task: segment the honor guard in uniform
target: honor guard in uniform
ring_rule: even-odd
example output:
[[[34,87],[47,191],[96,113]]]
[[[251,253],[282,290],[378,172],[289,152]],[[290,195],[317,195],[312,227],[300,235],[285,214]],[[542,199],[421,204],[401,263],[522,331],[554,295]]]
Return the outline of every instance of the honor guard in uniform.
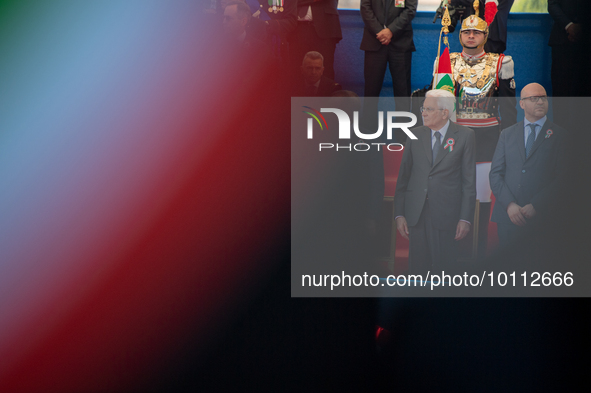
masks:
[[[484,3],[484,7],[480,7],[480,13],[476,12],[477,16],[483,19],[487,22],[489,31],[486,42],[484,47],[485,51],[493,53],[503,53],[506,49],[508,16],[515,0],[482,0],[479,2]],[[451,18],[451,24],[449,27],[449,32],[454,32],[458,21],[462,20],[470,15],[474,13],[473,4],[473,0],[442,0],[440,5],[436,12],[436,16],[434,22],[438,17],[442,18],[446,4]]]
[[[476,174],[477,198],[480,202],[479,235],[478,248],[480,256],[485,256],[491,205],[491,191],[489,179],[492,158],[500,135],[500,131],[516,123],[516,109],[514,71],[514,64],[511,56],[493,53],[485,53],[484,48],[488,34],[488,25],[486,21],[478,17],[478,0],[474,2],[475,15],[471,15],[463,20],[459,36],[463,51],[459,53],[451,53],[450,57],[455,89],[455,94],[458,98],[457,111],[457,123],[473,129],[475,133],[476,149]]]

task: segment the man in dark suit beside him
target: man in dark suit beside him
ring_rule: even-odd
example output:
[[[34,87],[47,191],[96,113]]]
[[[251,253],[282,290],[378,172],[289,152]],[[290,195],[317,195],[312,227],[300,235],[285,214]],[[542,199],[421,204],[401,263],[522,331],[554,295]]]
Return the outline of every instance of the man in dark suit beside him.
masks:
[[[393,0],[361,0],[360,13],[365,25],[360,49],[365,51],[364,69],[365,89],[364,96],[369,97],[378,97],[381,91],[387,65],[389,65],[393,83],[393,90],[397,111],[409,111],[410,107],[411,81],[411,70],[412,54],[415,50],[413,38],[412,21],[415,15],[418,1],[414,0],[397,1]]]
[[[537,83],[532,83],[525,86],[521,92],[520,105],[525,114],[524,120],[502,131],[495,151],[489,176],[492,190],[496,200],[491,219],[497,223],[499,242],[502,247],[508,246],[515,237],[523,235],[524,229],[532,225],[539,215],[547,214],[556,209],[555,201],[558,193],[564,188],[563,181],[566,175],[566,133],[564,129],[547,119],[548,103],[545,89]]]
[[[410,111],[411,77],[412,52],[416,51],[413,39],[412,21],[416,13],[418,0],[387,0],[361,0],[360,13],[365,25],[360,48],[365,53],[364,64],[364,97],[379,97],[381,92],[387,65],[389,67],[392,78],[394,99],[396,111]],[[363,127],[369,132],[374,132],[378,127],[376,115],[378,100],[365,100],[363,111]],[[400,130],[394,129],[395,142],[404,143],[406,139],[406,134]]]
[[[457,269],[458,242],[468,234],[474,214],[476,193],[475,178],[475,136],[472,130],[448,120],[453,111],[455,100],[452,93],[442,90],[433,90],[428,92],[421,111],[424,125],[411,130],[418,139],[408,139],[405,146],[396,187],[394,204],[397,228],[402,237],[409,239],[409,261],[410,273],[424,274],[431,270],[443,270],[452,271]]]
[[[297,79],[294,89],[294,96],[307,97],[330,97],[333,93],[342,89],[341,85],[323,75],[324,69],[324,58],[319,52],[311,51],[306,54],[301,65],[301,77]]]
[[[584,8],[587,1],[567,0],[548,0],[548,11],[554,22],[550,35],[548,44],[552,49],[551,55],[552,59],[551,73],[552,87],[552,97],[574,97],[587,95],[588,89],[584,82],[586,78],[589,63],[588,50],[588,43],[584,42],[583,21],[589,16]],[[570,129],[570,122],[575,114],[569,104],[564,100],[553,100],[554,121]]]

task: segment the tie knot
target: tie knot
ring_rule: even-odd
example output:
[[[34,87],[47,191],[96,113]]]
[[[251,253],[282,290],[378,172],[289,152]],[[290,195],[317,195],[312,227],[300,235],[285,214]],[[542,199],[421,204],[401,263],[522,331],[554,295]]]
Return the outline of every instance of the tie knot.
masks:
[[[439,141],[441,137],[441,133],[438,131],[436,131],[434,135],[435,135],[436,139]]]
[[[527,138],[525,148],[526,158],[528,157],[531,151],[534,144],[534,140],[536,139],[535,129],[536,131],[536,125],[535,123],[531,123],[527,125],[530,127],[530,132]]]

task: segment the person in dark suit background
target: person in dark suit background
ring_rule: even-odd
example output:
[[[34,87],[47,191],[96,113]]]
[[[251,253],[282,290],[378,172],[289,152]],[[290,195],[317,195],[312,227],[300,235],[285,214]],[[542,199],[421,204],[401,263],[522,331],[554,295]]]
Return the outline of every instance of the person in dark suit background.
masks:
[[[406,0],[405,2],[377,0],[361,0],[360,13],[365,25],[360,49],[365,51],[364,69],[365,89],[364,96],[369,97],[378,97],[381,91],[386,70],[388,64],[392,76],[395,101],[397,111],[410,111],[412,52],[416,51],[413,39],[412,21],[416,13],[418,0]]]
[[[341,85],[323,75],[324,70],[323,57],[319,52],[311,51],[306,54],[302,62],[301,68],[301,77],[297,79],[294,91],[293,96],[316,97],[330,97],[333,93],[342,89]]]
[[[249,39],[252,38],[265,42],[266,42],[267,38],[267,28],[265,22],[259,19],[260,18],[249,17],[247,24],[245,27],[246,33]],[[223,23],[225,18],[224,13],[227,6],[231,3],[238,1],[246,3],[246,0],[217,0],[216,14],[220,15],[220,22]],[[241,8],[241,10],[245,10],[245,8]]]
[[[565,177],[567,168],[565,151],[566,147],[566,133],[564,129],[547,119],[548,103],[545,89],[537,83],[532,83],[525,86],[521,92],[520,105],[525,114],[524,120],[502,131],[493,158],[490,174],[491,187],[496,199],[491,220],[497,223],[499,242],[502,247],[508,246],[515,237],[523,234],[525,228],[531,226],[540,215],[547,214],[556,208],[553,202],[563,187],[562,181]]]
[[[297,75],[301,60],[305,54],[311,51],[316,51],[321,53],[324,58],[325,74],[329,79],[335,79],[334,66],[334,55],[337,43],[342,39],[342,34],[338,10],[338,0],[297,0],[297,26],[288,37],[290,55],[294,75]]]
[[[552,61],[551,71],[552,91],[552,97],[568,97],[585,96],[587,91],[584,81],[587,73],[588,59],[588,46],[585,46],[582,19],[588,17],[583,4],[588,2],[573,0],[548,0],[548,11],[554,22],[550,35],[548,44],[552,49],[551,57]],[[573,116],[567,103],[561,100],[553,100],[553,120],[563,126],[570,128],[569,122]]]
[[[225,9],[228,4],[235,1],[243,2],[248,5],[251,13],[246,28],[247,36],[246,40],[256,39],[266,44],[275,60],[280,61],[282,67],[288,66],[288,45],[285,36],[295,28],[297,20],[297,16],[295,3],[291,2],[287,2],[284,7],[283,11],[276,14],[268,11],[267,0],[217,0],[216,4],[215,17],[211,18],[214,22],[219,14],[220,19],[219,24],[223,22]]]
[[[402,237],[409,239],[409,264],[411,273],[425,274],[428,270],[455,270],[458,249],[457,242],[466,236],[469,231],[474,214],[476,196],[475,173],[475,136],[471,129],[449,121],[450,115],[453,111],[455,100],[452,93],[442,90],[433,90],[428,92],[422,108],[424,126],[418,127],[412,130],[418,140],[408,139],[404,150],[396,187],[394,205],[397,228]]]
[[[297,11],[295,2],[291,1],[284,2],[283,7],[279,7],[269,10],[268,0],[250,0],[249,3],[258,5],[258,9],[254,11],[254,7],[250,6],[253,11],[253,26],[261,22],[255,22],[254,19],[262,22],[266,27],[267,41],[271,47],[274,55],[280,60],[281,68],[288,68],[290,59],[289,56],[289,46],[287,40],[287,35],[293,31],[296,27],[297,21]],[[277,8],[284,9],[280,12]]]
[[[575,60],[579,50],[584,51],[581,46],[582,40],[582,27],[581,20],[588,15],[583,14],[583,9],[581,3],[575,0],[548,0],[548,11],[554,22],[551,32],[548,45],[552,47],[552,67],[551,71],[553,96],[576,96],[577,90],[582,88],[578,88],[580,75],[573,74],[577,66],[582,66],[581,62]]]
[[[269,47],[262,41],[257,39],[251,35],[247,34],[247,30],[251,17],[250,9],[248,5],[242,1],[233,0],[229,2],[225,7],[223,13],[222,31],[224,35],[225,41],[229,48],[234,48],[232,55],[239,56],[247,55],[248,57],[259,61],[264,62],[270,59],[271,53]]]
[[[507,36],[507,27],[509,12],[515,0],[498,0],[497,11],[492,21],[489,25],[489,35],[484,48],[487,53],[502,53],[506,50]],[[494,0],[489,0],[492,4]]]

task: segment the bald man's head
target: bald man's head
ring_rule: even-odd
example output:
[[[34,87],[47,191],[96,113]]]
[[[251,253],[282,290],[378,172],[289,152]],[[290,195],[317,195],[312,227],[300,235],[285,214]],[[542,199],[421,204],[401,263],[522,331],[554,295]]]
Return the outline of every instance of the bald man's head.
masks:
[[[522,88],[521,93],[521,98],[530,96],[534,95],[535,96],[539,96],[541,95],[546,96],[546,92],[543,86],[537,83],[530,83]]]
[[[546,92],[543,86],[537,83],[530,83],[524,87],[521,91],[520,107],[524,110],[525,118],[530,122],[535,122],[545,116],[548,110],[548,102]]]

